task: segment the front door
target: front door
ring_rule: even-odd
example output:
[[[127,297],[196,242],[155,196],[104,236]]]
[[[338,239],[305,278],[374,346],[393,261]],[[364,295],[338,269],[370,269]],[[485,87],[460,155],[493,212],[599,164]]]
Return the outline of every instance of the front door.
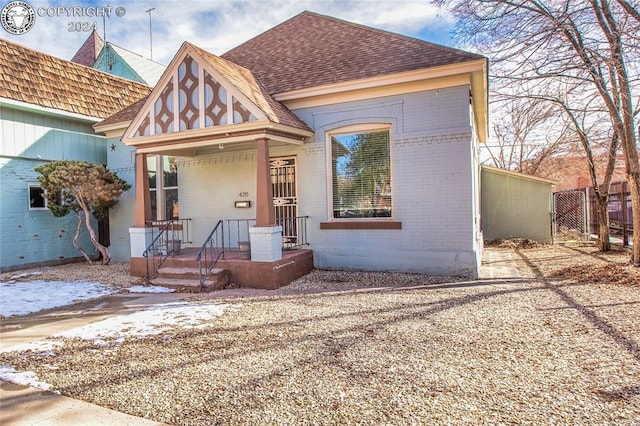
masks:
[[[298,242],[298,229],[296,216],[298,216],[298,203],[296,181],[296,161],[295,157],[280,157],[278,158],[272,158],[270,162],[271,177],[273,190],[273,201],[276,223],[282,226],[283,248],[296,246]]]

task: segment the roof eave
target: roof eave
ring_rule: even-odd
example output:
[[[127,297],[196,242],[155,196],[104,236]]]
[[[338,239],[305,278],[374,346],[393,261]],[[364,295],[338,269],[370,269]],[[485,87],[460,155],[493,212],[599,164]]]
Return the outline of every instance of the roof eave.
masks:
[[[134,146],[141,152],[151,152],[169,148],[174,149],[196,148],[204,146],[232,143],[246,141],[247,137],[238,135],[250,133],[249,139],[262,132],[269,139],[300,145],[307,139],[313,136],[313,132],[278,123],[261,120],[254,122],[216,126],[177,132],[146,136],[123,137],[122,141],[125,145]]]
[[[553,180],[523,173],[500,168],[483,164],[481,167],[485,171],[518,178],[547,184],[551,185],[555,185],[559,183],[557,180]]]
[[[424,82],[432,82],[445,85],[455,85],[466,84],[470,85],[476,132],[478,139],[481,143],[486,143],[488,136],[488,60],[484,58],[455,64],[369,78],[365,79],[307,88],[275,94],[273,98],[277,101],[281,102],[293,109],[301,108],[325,102],[329,97],[333,97],[335,103],[339,99],[343,100],[347,98],[338,96],[359,91],[370,94],[372,90],[378,90],[379,95],[384,93],[378,89],[385,87],[405,88],[410,85],[424,89]]]
[[[329,95],[354,90],[376,88],[382,86],[412,82],[429,79],[433,79],[441,77],[448,77],[452,75],[470,73],[478,71],[484,71],[486,62],[485,58],[476,60],[436,67],[374,77],[358,80],[354,80],[320,86],[305,88],[276,94],[272,95],[275,100],[282,102],[318,96]]]
[[[61,116],[91,123],[97,123],[105,119],[104,118],[89,116],[64,110],[47,107],[7,98],[0,97],[0,106],[5,105],[19,109],[36,111],[45,114],[50,115]]]
[[[123,133],[128,127],[131,123],[132,119],[124,121],[103,125],[99,122],[93,125],[94,130],[98,133],[106,133],[104,134],[111,133],[120,131]]]

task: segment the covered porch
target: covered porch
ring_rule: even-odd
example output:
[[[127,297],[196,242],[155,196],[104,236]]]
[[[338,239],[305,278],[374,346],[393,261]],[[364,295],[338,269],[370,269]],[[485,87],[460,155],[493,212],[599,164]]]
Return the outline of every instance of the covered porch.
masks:
[[[277,289],[309,273],[313,268],[313,255],[311,249],[299,248],[284,251],[281,260],[269,262],[259,262],[249,259],[244,252],[238,251],[225,250],[212,272],[201,285],[199,278],[200,269],[198,255],[200,249],[196,247],[188,247],[182,249],[179,253],[169,256],[151,280],[151,284],[174,288],[181,292],[203,292],[217,290],[227,287],[234,286],[264,289]],[[131,267],[140,269],[143,274],[146,269],[147,264],[132,260]],[[154,263],[154,258],[149,260]]]
[[[244,287],[275,289],[311,271],[313,267],[313,254],[307,247],[307,216],[282,216],[279,204],[274,202],[274,189],[277,185],[273,180],[268,138],[261,138],[255,142],[255,151],[245,146],[243,150],[252,150],[255,154],[256,162],[254,168],[256,174],[255,193],[240,202],[252,207],[251,212],[244,208],[238,209],[245,213],[255,212],[255,219],[222,219],[215,223],[209,218],[221,215],[228,215],[231,207],[227,206],[205,211],[193,212],[179,207],[185,214],[197,213],[194,221],[177,216],[167,220],[152,220],[149,191],[146,153],[136,153],[136,179],[135,226],[129,229],[131,249],[130,270],[132,275],[146,277],[149,282],[167,285],[163,280],[182,280],[186,289],[194,285],[192,280],[198,279],[201,290],[211,287],[211,278],[220,268],[228,272],[228,278],[212,286],[219,287],[227,282]],[[213,194],[206,186],[190,187],[179,185],[180,194]],[[174,152],[162,150],[150,154],[168,155]],[[225,186],[218,186],[216,192],[225,192]]]
[[[129,229],[132,275],[154,277],[167,262],[184,260],[196,250],[200,269],[205,268],[207,277],[212,269],[220,269],[221,262],[230,261],[230,239],[224,240],[223,221],[214,219],[240,212],[252,222],[245,239],[236,239],[233,243],[245,242],[250,248],[250,259],[242,259],[244,267],[233,267],[231,273],[235,284],[270,289],[286,283],[282,276],[290,280],[311,270],[313,263],[309,250],[302,267],[294,260],[292,269],[283,267],[283,242],[287,241],[288,226],[276,214],[270,148],[301,145],[314,134],[312,130],[285,107],[274,100],[248,71],[185,42],[149,97],[140,108],[125,133],[122,142],[135,148],[135,196],[134,225]],[[180,215],[165,213],[156,217],[165,221],[178,220],[183,216],[193,217],[194,247],[178,252],[168,248],[169,234],[176,232],[181,224],[165,222],[161,231],[152,213],[147,156],[172,156],[182,161],[206,165],[202,167],[190,167],[188,183],[180,182],[175,189],[188,204],[179,202]],[[230,153],[241,153],[244,162],[229,166]],[[269,268],[273,271],[293,269],[299,273],[266,273]],[[241,180],[247,189],[238,192],[234,184]],[[148,271],[148,259],[153,259],[153,267]],[[296,213],[284,219],[296,218]],[[199,273],[202,288],[203,273]],[[230,202],[234,196],[241,199]],[[217,160],[226,156],[227,160]]]
[[[269,261],[254,260],[251,251],[251,236],[256,221],[240,219],[220,220],[204,245],[200,246],[193,244],[191,236],[191,219],[175,219],[148,223],[145,229],[151,231],[152,241],[143,254],[142,258],[131,258],[130,265],[131,275],[145,277],[148,283],[166,286],[189,292],[197,292],[217,290],[230,285],[235,286],[268,289],[276,289],[310,272],[313,268],[313,253],[307,246],[307,216],[277,220],[280,229],[285,230],[279,249],[280,258]]]

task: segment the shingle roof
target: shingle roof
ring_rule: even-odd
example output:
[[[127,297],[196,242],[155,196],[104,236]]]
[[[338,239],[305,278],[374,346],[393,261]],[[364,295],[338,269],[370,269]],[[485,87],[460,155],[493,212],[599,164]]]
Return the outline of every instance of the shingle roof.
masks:
[[[146,96],[135,102],[124,109],[112,115],[106,119],[95,124],[94,127],[99,126],[108,126],[112,124],[120,123],[130,121],[134,119],[143,106],[148,97]]]
[[[91,117],[106,118],[132,104],[150,93],[151,87],[115,76],[81,65],[45,54],[0,38],[0,97],[87,116]]]
[[[210,53],[191,44],[187,43],[194,49],[232,84],[252,102],[265,113],[270,121],[294,127],[305,130],[311,130],[306,123],[301,120],[287,108],[282,104],[274,99],[266,90],[262,84],[253,75],[252,71]]]
[[[167,67],[144,57],[114,44],[107,42],[107,45],[113,49],[129,66],[148,86],[155,86]]]
[[[73,62],[87,66],[92,67],[104,45],[104,40],[99,35],[95,29],[92,32],[71,60]]]
[[[344,21],[310,12],[303,12],[225,53],[221,57],[251,70],[271,94],[276,94],[301,89],[452,64],[482,59],[482,56],[409,37]]]

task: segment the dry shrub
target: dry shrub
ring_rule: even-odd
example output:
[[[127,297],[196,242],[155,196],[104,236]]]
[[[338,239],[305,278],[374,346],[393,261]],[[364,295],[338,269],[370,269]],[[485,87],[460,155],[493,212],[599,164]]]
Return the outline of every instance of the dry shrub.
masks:
[[[582,264],[563,268],[548,275],[553,278],[568,279],[576,280],[581,283],[589,283],[628,286],[636,286],[640,287],[640,269],[634,267],[630,265],[613,265],[609,264],[589,265]]]
[[[486,246],[491,247],[509,249],[527,249],[544,247],[546,245],[537,241],[525,238],[512,238],[510,239],[496,239],[485,243]]]

